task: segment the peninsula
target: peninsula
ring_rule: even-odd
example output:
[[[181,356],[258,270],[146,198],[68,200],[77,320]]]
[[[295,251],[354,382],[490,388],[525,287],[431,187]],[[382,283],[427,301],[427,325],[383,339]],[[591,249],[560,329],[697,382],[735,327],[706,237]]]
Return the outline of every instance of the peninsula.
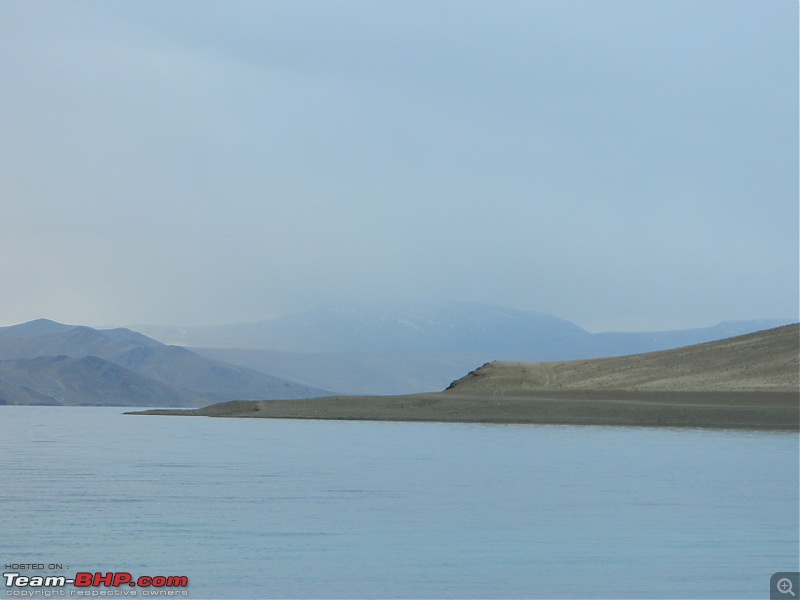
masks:
[[[190,410],[151,410],[127,414],[304,419],[466,422],[733,428],[800,431],[800,323],[718,341],[671,350],[613,358],[556,362],[489,362],[439,392],[396,396],[335,396],[294,400],[232,401]]]

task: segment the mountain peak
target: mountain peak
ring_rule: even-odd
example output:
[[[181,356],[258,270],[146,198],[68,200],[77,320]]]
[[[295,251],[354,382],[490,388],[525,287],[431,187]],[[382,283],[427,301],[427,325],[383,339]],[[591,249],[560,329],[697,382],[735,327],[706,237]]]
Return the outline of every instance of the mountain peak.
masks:
[[[40,318],[32,321],[5,327],[0,327],[0,337],[8,339],[41,335],[47,335],[60,333],[73,329],[74,326],[60,323],[44,318]]]

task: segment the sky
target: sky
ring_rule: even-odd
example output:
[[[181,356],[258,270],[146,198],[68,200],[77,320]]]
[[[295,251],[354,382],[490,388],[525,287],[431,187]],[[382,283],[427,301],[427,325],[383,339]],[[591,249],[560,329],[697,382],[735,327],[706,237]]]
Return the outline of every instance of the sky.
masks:
[[[489,303],[556,315],[593,331],[676,329],[744,319],[798,318],[798,3],[793,0],[540,0],[304,1],[0,0],[0,326],[41,318],[97,326],[143,324],[202,325],[251,321],[331,305],[452,300]]]

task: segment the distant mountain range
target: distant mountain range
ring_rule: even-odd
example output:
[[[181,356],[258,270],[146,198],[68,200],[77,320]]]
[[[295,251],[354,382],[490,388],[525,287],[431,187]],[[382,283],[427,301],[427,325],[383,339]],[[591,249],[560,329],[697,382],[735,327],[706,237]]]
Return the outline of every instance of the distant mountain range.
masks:
[[[331,308],[292,314],[265,321],[218,326],[189,328],[138,326],[137,330],[167,343],[193,347],[260,349],[308,353],[434,354],[453,353],[541,352],[570,354],[592,345],[590,334],[571,322],[548,315],[489,305],[453,302],[449,303],[404,303],[368,306],[359,308]]]
[[[324,389],[292,383],[257,371],[200,356],[185,348],[168,346],[129,329],[99,330],[83,326],[72,326],[42,319],[24,324],[0,328],[0,404],[163,406],[200,406],[214,402],[241,398],[262,399],[310,397],[329,394]]]
[[[294,399],[337,394],[400,394],[436,391],[488,361],[548,361],[606,357],[643,353],[717,340],[787,324],[789,320],[748,321],[722,324],[707,328],[667,332],[591,334],[573,323],[553,316],[496,306],[456,302],[450,303],[411,303],[340,309],[328,309],[294,314],[267,321],[198,328],[139,326],[137,332],[127,328],[102,329],[62,324],[43,319],[0,329],[0,404],[103,405],[193,407],[231,400],[256,399]]]
[[[440,390],[465,373],[486,362],[496,360],[525,361],[549,361],[597,358],[651,352],[722,339],[792,323],[791,318],[720,323],[711,327],[673,331],[633,333],[591,333],[571,322],[549,315],[490,305],[458,302],[440,303],[402,303],[354,308],[331,308],[293,314],[265,321],[206,327],[135,326],[137,330],[163,342],[189,347],[199,355],[248,367],[275,376],[345,394],[400,394]]]

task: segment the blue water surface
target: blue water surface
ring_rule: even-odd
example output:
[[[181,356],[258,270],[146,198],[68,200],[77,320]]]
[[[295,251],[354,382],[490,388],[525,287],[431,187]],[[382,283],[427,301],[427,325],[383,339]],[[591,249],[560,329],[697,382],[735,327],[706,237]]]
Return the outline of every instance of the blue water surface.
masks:
[[[797,434],[683,429],[270,420],[124,416],[120,408],[0,406],[0,560],[9,563],[61,563],[63,575],[81,571],[125,571],[138,575],[187,575],[190,598],[713,598],[766,598],[771,573],[798,570],[798,438]]]

